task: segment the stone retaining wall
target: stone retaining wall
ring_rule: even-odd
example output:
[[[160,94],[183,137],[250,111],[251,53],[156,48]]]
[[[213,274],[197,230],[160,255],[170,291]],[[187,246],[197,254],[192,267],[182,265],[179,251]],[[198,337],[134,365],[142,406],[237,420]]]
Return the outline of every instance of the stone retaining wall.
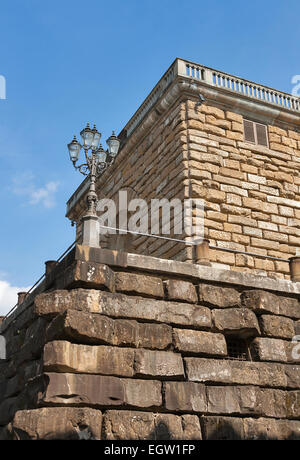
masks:
[[[299,282],[294,284],[294,293],[257,289],[253,278],[251,287],[242,283],[217,281],[221,274],[216,272],[210,282],[183,272],[186,264],[181,264],[181,274],[176,273],[176,262],[169,261],[169,272],[161,270],[161,260],[148,257],[144,269],[129,267],[125,254],[96,250],[98,256],[115,261],[106,264],[89,260],[89,250],[79,246],[79,252],[86,254],[86,262],[70,255],[46,280],[44,291],[25,300],[11,318],[5,319],[0,328],[7,341],[7,360],[0,363],[0,439],[191,439],[300,439],[300,373],[299,358],[293,358],[293,337],[300,333]],[[236,359],[229,347],[232,340],[247,344],[248,354],[246,360]]]

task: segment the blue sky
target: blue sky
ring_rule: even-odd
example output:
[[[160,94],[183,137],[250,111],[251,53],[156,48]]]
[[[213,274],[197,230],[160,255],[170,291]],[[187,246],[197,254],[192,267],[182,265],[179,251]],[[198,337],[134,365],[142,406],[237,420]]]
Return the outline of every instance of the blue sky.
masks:
[[[0,101],[0,196],[1,214],[0,237],[0,315],[8,311],[16,299],[16,293],[20,288],[31,286],[44,271],[44,260],[57,258],[74,239],[74,230],[65,216],[65,203],[83,178],[69,163],[66,145],[87,122],[96,123],[105,140],[113,130],[120,131],[161,76],[176,57],[181,57],[289,92],[292,91],[291,77],[300,73],[299,51],[300,35],[299,28],[300,4],[298,0],[269,0],[245,2],[230,0],[190,1],[166,0],[91,0],[87,2],[75,0],[6,0],[0,4],[0,74],[6,78],[7,98]]]

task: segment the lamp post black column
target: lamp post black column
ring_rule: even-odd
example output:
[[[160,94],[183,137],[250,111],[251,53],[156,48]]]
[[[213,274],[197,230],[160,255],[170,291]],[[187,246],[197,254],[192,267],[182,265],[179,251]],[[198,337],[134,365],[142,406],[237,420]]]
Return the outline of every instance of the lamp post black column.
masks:
[[[89,176],[90,180],[89,190],[87,196],[87,212],[82,219],[83,223],[82,240],[82,244],[87,246],[100,247],[98,223],[98,219],[96,211],[97,203],[97,197],[95,184],[97,178],[107,167],[113,163],[119,149],[120,142],[114,133],[106,140],[108,148],[105,152],[99,143],[101,136],[94,125],[93,131],[88,125],[80,132],[83,142],[83,146],[78,142],[75,135],[71,143],[68,144],[70,158],[75,168],[84,175]],[[83,147],[86,162],[78,166],[76,164],[78,160],[80,151]],[[89,156],[89,150],[92,150]]]

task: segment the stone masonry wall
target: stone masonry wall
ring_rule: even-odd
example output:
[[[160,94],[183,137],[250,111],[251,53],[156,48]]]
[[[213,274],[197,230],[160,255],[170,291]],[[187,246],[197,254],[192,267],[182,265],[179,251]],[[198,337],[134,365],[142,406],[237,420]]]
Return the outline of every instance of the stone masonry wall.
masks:
[[[298,254],[300,245],[300,134],[292,127],[279,125],[259,119],[254,120],[267,125],[269,148],[244,141],[243,118],[235,109],[210,101],[199,105],[197,99],[187,95],[182,97],[143,133],[138,135],[136,142],[125,143],[115,163],[98,182],[98,194],[100,199],[104,197],[116,199],[119,190],[127,190],[129,199],[137,197],[144,198],[150,203],[151,198],[200,198],[206,201],[204,217],[205,235],[212,245],[287,259]],[[246,255],[218,251],[211,251],[211,261],[215,267],[240,271],[249,271],[274,277],[290,279],[288,262],[269,260]],[[127,249],[133,252],[176,260],[193,262],[194,255],[191,247],[168,241],[133,236],[127,237]],[[111,236],[109,241],[102,239],[101,246],[116,248],[116,239]],[[77,211],[77,221],[85,211],[85,201],[81,210]],[[171,237],[182,239],[183,235],[174,235],[171,223]],[[244,117],[252,119],[254,115],[245,113]]]
[[[207,206],[205,214],[205,235],[213,245],[288,259],[296,254],[299,249],[300,241],[300,134],[294,130],[273,125],[268,125],[269,148],[244,141],[243,116],[231,110],[223,110],[217,106],[205,104],[196,107],[193,99],[186,102],[187,138],[184,150],[188,159],[185,163],[190,172],[193,197],[200,197],[206,200]],[[289,278],[289,263],[261,259],[248,256],[212,250],[211,260],[222,265],[214,265],[240,271],[267,272],[269,276]]]
[[[292,338],[300,332],[299,294],[291,294],[292,286],[285,293],[258,289],[254,285],[260,279],[252,277],[252,287],[246,285],[244,275],[240,273],[240,284],[230,284],[230,277],[223,283],[216,281],[219,271],[211,282],[183,273],[187,264],[180,264],[181,275],[176,274],[176,262],[168,261],[169,272],[159,271],[160,259],[143,257],[144,270],[130,268],[125,255],[114,251],[96,250],[97,257],[106,263],[67,258],[46,280],[44,291],[27,299],[10,320],[4,320],[0,331],[7,339],[7,360],[0,363],[0,439],[260,439],[300,439],[300,362],[292,358]],[[246,360],[235,359],[227,345],[233,340],[245,340],[249,354]],[[82,246],[81,254],[89,254]]]

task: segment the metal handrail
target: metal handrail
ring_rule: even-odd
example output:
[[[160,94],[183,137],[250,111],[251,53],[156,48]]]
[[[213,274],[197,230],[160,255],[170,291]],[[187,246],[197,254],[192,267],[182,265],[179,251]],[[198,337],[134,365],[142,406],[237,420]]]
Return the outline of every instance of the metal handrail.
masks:
[[[55,262],[55,265],[57,265],[61,260],[73,247],[79,240],[79,238],[77,238],[61,255]],[[31,287],[26,293],[24,299],[25,301],[25,299],[40,282],[45,278],[46,274],[46,271]],[[3,318],[4,321],[19,305],[18,302]]]

